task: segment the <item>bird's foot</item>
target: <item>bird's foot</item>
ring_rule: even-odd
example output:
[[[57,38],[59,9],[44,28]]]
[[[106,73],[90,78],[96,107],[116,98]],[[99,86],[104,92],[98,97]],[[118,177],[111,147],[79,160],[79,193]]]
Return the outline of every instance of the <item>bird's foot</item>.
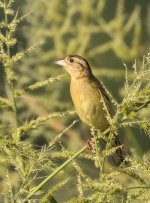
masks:
[[[93,154],[97,153],[95,151],[95,149],[92,142],[92,138],[91,137],[87,140],[87,144],[85,145],[87,145],[87,149],[93,153]]]

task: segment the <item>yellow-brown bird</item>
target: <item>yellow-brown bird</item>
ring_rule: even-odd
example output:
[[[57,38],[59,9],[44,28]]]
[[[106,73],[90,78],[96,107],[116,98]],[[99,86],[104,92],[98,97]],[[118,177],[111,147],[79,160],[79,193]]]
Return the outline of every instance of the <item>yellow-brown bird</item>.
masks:
[[[64,67],[66,71],[70,74],[71,78],[70,89],[71,96],[78,114],[81,120],[89,126],[91,126],[101,131],[102,132],[108,128],[109,128],[109,123],[107,119],[106,112],[106,107],[111,117],[113,116],[111,103],[109,98],[103,86],[96,78],[93,74],[91,70],[90,66],[86,59],[80,56],[76,55],[69,55],[67,56],[61,60],[57,60],[55,63]],[[123,155],[121,149],[120,149],[116,152],[120,160],[120,164],[123,160]],[[120,144],[117,135],[113,135],[116,136],[115,140],[115,144],[116,146]],[[105,108],[104,107],[104,101],[105,103]]]

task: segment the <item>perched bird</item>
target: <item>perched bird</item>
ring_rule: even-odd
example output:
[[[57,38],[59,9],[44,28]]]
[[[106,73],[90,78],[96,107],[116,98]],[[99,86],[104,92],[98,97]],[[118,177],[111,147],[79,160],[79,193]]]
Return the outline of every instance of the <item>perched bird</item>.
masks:
[[[102,132],[108,128],[109,128],[109,123],[105,111],[107,107],[107,114],[108,112],[112,118],[113,114],[113,111],[110,100],[103,86],[96,78],[93,74],[91,70],[90,66],[86,59],[78,55],[69,55],[64,58],[65,59],[55,61],[55,63],[64,67],[66,71],[70,74],[71,78],[70,89],[71,96],[76,109],[79,116],[82,121],[89,126],[93,126],[94,128],[99,130]],[[120,161],[120,164],[123,160],[123,157],[121,149],[120,149],[116,152],[119,157]],[[115,141],[115,146],[120,145],[120,143],[117,136],[113,135],[116,136]],[[105,104],[105,109],[104,106],[104,102]]]

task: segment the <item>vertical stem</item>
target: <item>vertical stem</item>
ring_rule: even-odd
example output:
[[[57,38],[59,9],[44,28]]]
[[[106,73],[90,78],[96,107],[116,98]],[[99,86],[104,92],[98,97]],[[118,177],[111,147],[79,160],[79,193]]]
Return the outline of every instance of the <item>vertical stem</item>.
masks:
[[[17,142],[18,141],[19,141],[18,125],[18,121],[17,108],[15,94],[15,88],[13,70],[13,65],[9,62],[11,62],[11,49],[10,51],[11,45],[9,44],[10,40],[11,42],[12,36],[11,30],[9,30],[9,23],[10,23],[13,21],[9,22],[9,14],[7,14],[8,5],[10,1],[11,0],[3,0],[4,4],[4,19],[6,27],[5,36],[6,39],[5,42],[6,51],[5,51],[7,55],[7,63],[4,62],[3,67],[4,65],[5,71],[5,86],[7,97],[12,101],[13,105],[13,118],[14,122],[13,124],[14,128],[12,131],[16,130],[15,131],[15,133],[12,132],[13,136],[13,140]],[[25,180],[26,176],[26,169],[24,163],[24,159],[20,156],[19,152],[18,154],[15,158],[14,156],[13,158],[16,162],[18,158],[19,160],[19,162],[20,170],[23,171],[23,176]],[[11,191],[12,191],[12,198],[13,198],[12,202],[18,202],[17,200],[20,194],[20,190],[15,196],[16,191],[14,191],[14,186]],[[25,187],[26,192],[27,191],[29,191],[29,187]],[[20,181],[22,181],[21,178]]]
[[[15,95],[14,92],[15,94],[15,90],[13,81],[8,81],[10,82],[10,86],[9,89],[10,89],[12,93],[11,94],[11,98],[13,102],[15,122],[15,133],[14,140],[18,140],[19,138],[17,130],[18,126],[18,123],[17,110]],[[7,29],[6,31],[6,46],[8,58],[10,59],[11,55],[10,54],[10,47],[8,42],[10,37],[9,35],[9,31]],[[7,4],[8,6],[7,0],[4,0],[4,14],[5,24],[8,25],[8,16],[6,10],[7,12]],[[8,67],[5,68],[9,68],[11,71],[12,67],[8,66]]]
[[[100,148],[99,144],[100,146],[99,137],[99,133],[102,133],[100,132],[99,132],[92,127],[91,130],[91,135],[93,136],[92,138],[93,142],[93,146],[95,149],[95,167],[98,168],[99,168],[100,176],[103,174],[104,170],[104,167],[105,157],[102,161],[101,157],[100,152],[101,154],[100,149]]]

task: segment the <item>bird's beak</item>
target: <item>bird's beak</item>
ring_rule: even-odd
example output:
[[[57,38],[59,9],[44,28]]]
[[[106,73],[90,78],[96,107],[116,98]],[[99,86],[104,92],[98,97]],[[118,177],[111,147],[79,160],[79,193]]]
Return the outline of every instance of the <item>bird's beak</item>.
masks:
[[[63,67],[67,66],[67,65],[64,59],[60,59],[62,60],[58,60],[53,63],[55,63],[61,66],[65,66]]]

